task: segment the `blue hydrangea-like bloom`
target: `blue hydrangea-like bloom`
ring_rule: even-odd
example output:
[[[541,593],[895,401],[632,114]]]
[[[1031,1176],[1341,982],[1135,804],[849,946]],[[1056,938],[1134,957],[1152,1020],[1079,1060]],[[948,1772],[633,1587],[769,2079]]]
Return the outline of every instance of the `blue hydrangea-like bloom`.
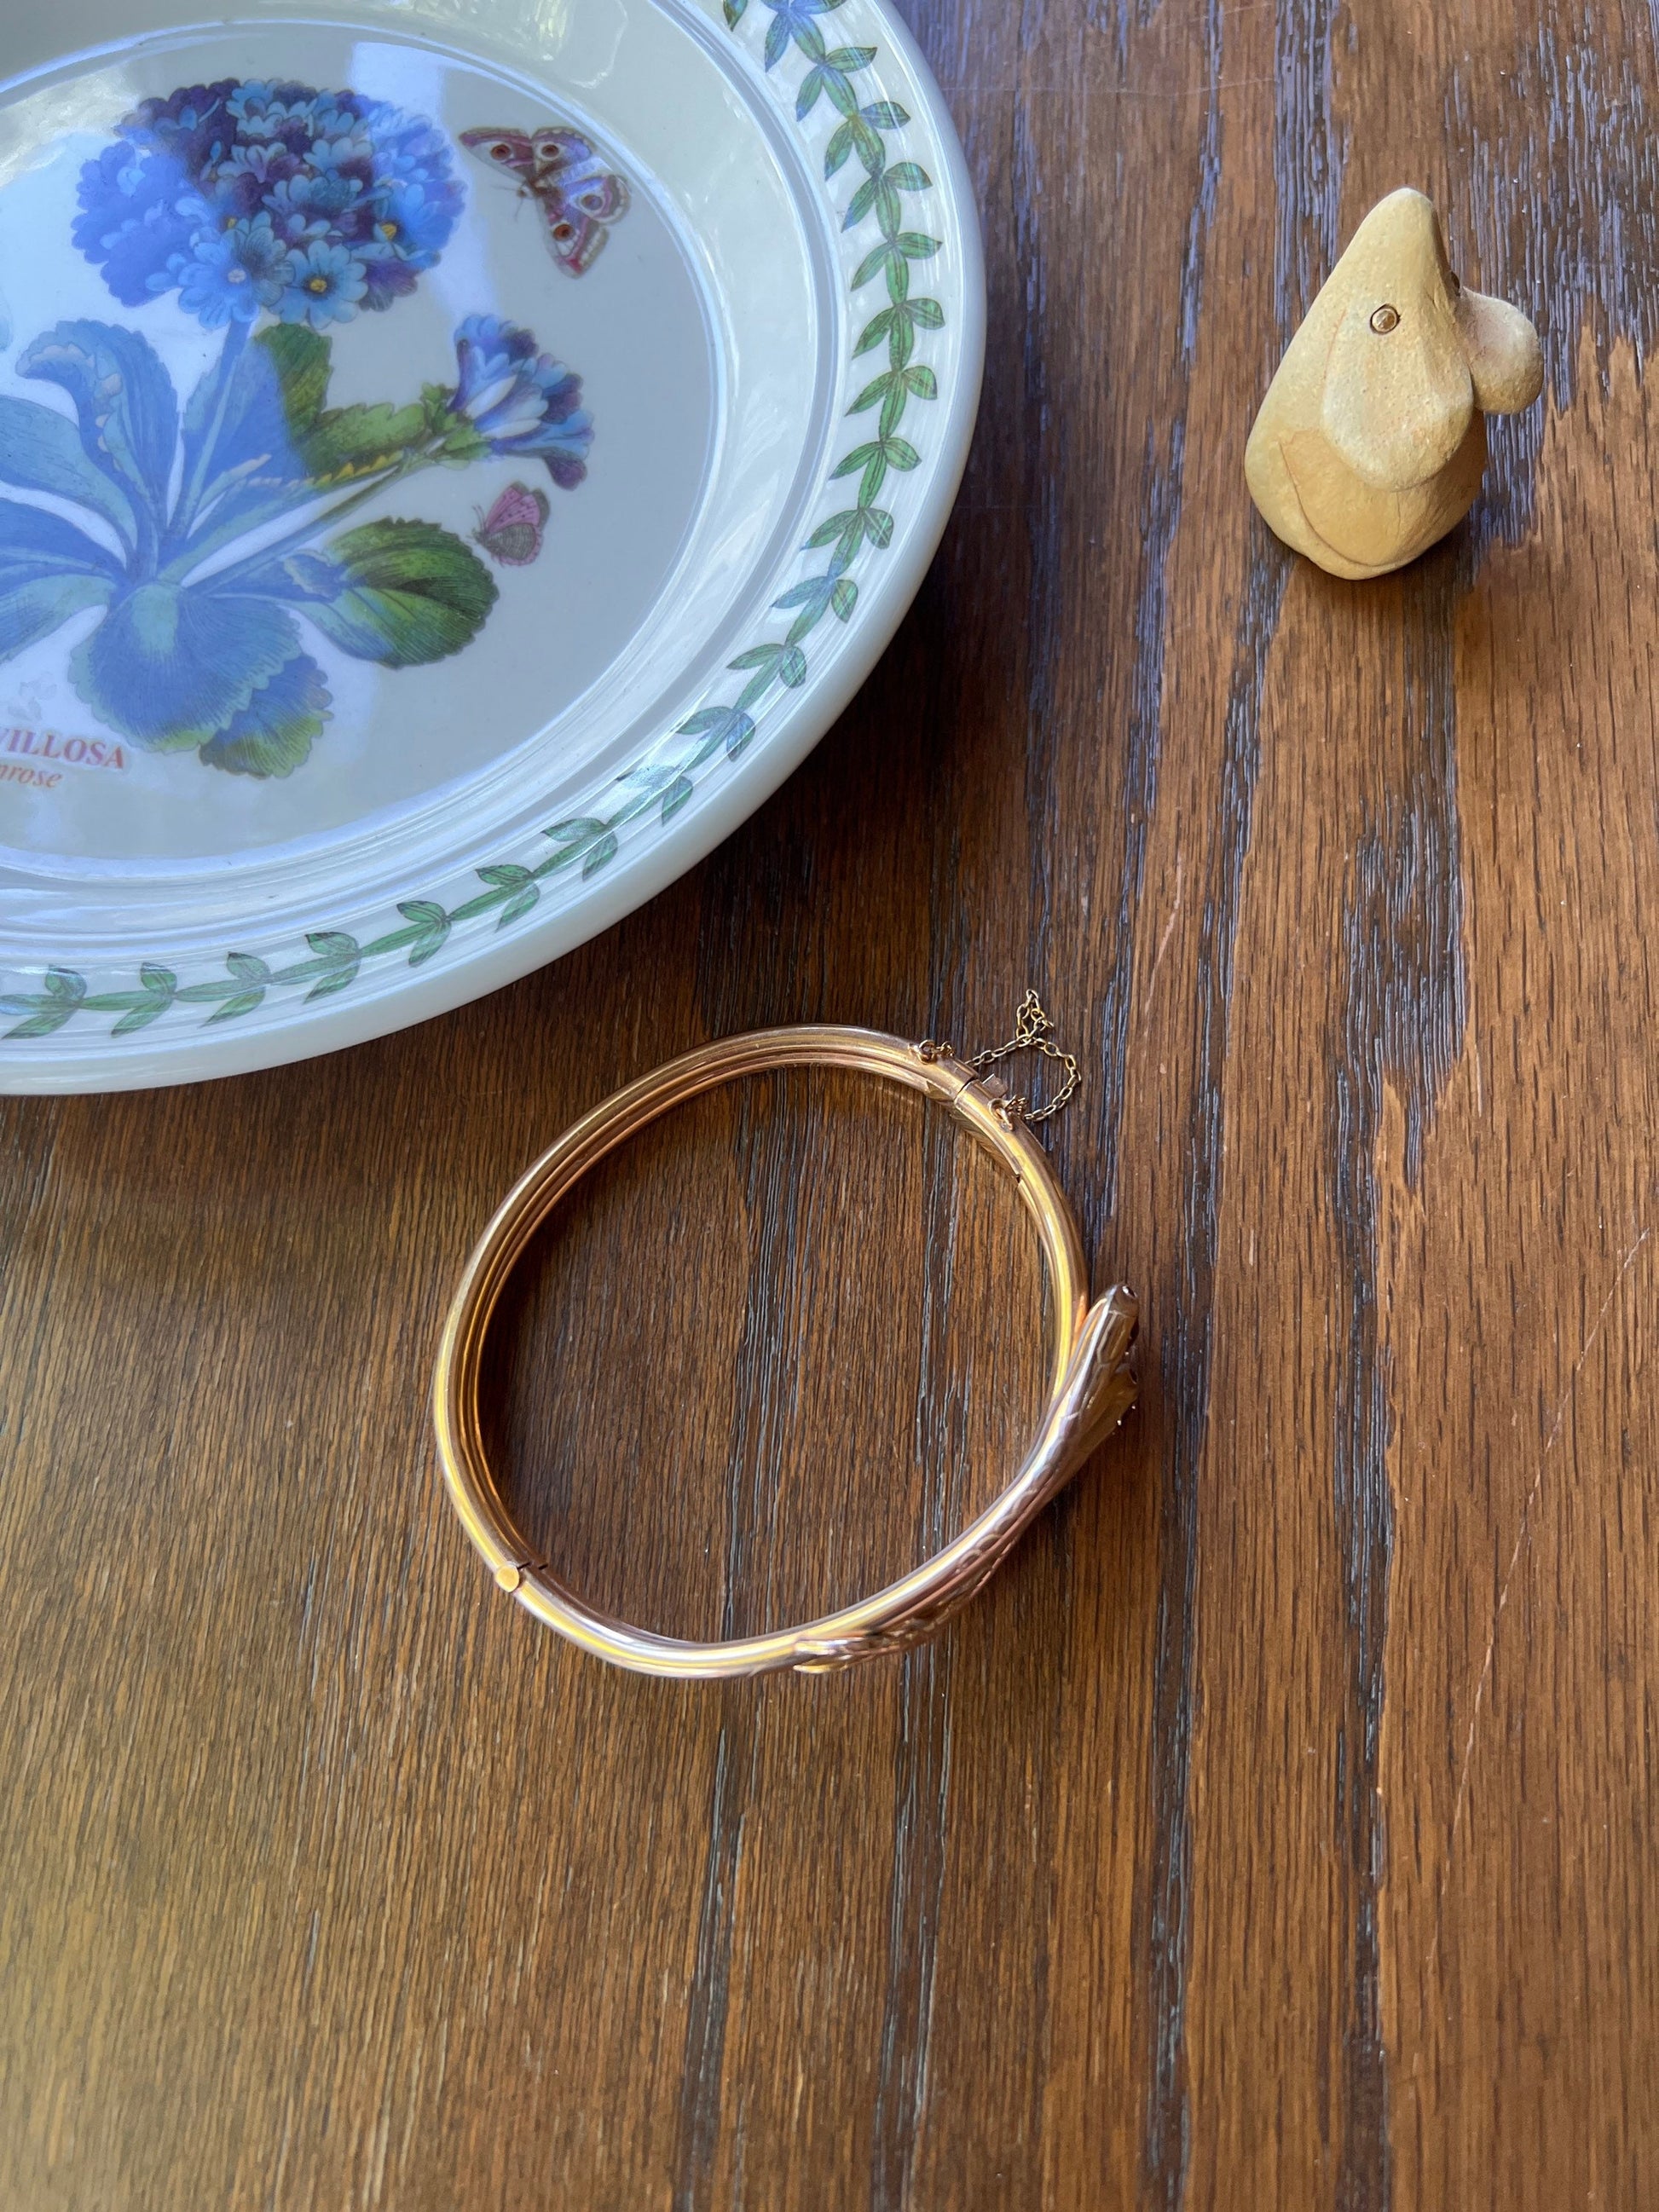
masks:
[[[137,307],[152,296],[149,281],[155,271],[167,270],[173,254],[191,252],[199,225],[196,200],[183,169],[163,155],[139,163],[130,145],[117,143],[82,167],[79,194],[82,210],[71,228],[75,245],[101,269],[112,294],[125,305]]]
[[[286,245],[276,236],[269,216],[262,214],[252,222],[239,221],[220,233],[202,236],[179,280],[180,305],[210,330],[234,321],[252,323],[262,310],[277,310],[289,288],[294,272],[293,258]]]
[[[412,289],[418,271],[433,266],[452,234],[463,200],[446,137],[430,121],[349,91],[320,91],[302,84],[226,80],[146,100],[120,125],[118,140],[82,169],[74,240],[125,306],[136,307],[171,291],[208,329],[249,320],[263,309],[319,326],[349,319],[361,308],[380,311]]]
[[[345,246],[319,237],[313,240],[301,252],[290,254],[289,283],[278,306],[283,320],[307,322],[315,330],[332,322],[349,320],[367,295],[368,287],[362,263]]]
[[[456,337],[459,377],[450,410],[471,422],[496,457],[534,456],[544,460],[556,485],[570,489],[583,480],[592,436],[592,421],[580,407],[580,378],[548,355],[538,354],[532,333],[495,316],[471,316],[460,324]]]
[[[383,188],[376,206],[373,228],[374,239],[385,240],[388,249],[419,270],[434,264],[449,234],[453,218],[441,195],[433,193],[422,181],[400,179]]]

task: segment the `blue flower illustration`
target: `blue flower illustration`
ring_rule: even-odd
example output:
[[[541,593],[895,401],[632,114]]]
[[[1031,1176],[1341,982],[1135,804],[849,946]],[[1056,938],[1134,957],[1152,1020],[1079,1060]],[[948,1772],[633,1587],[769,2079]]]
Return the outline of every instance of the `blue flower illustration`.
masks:
[[[174,294],[182,313],[224,337],[218,356],[187,397],[177,392],[156,350],[136,331],[92,320],[62,322],[22,351],[18,373],[57,386],[72,410],[0,394],[0,483],[54,503],[0,498],[0,662],[82,614],[96,613],[67,659],[77,694],[112,730],[153,750],[194,750],[211,767],[262,777],[291,774],[327,725],[333,704],[314,643],[392,669],[429,664],[465,649],[486,622],[499,588],[477,555],[447,529],[396,516],[346,519],[390,486],[428,468],[537,454],[563,488],[581,482],[593,433],[577,379],[523,329],[494,317],[469,317],[456,333],[458,377],[406,404],[328,406],[333,328],[406,296],[448,244],[462,202],[445,137],[426,119],[348,92],[319,92],[303,84],[224,82],[145,101],[81,174],[73,238],[123,303],[137,308]]]
[[[592,437],[592,419],[580,409],[581,380],[550,356],[538,352],[532,333],[495,316],[472,316],[462,324],[456,336],[459,379],[451,410],[469,422],[496,458],[534,456],[544,460],[556,483],[568,489],[583,481]]]
[[[289,281],[278,307],[285,321],[307,320],[313,329],[320,329],[333,322],[349,319],[368,294],[363,263],[346,247],[317,237],[290,256]]]
[[[244,304],[251,283],[262,307],[281,298],[283,316],[319,325],[349,319],[360,307],[381,311],[413,288],[409,277],[434,264],[451,235],[463,200],[445,137],[426,119],[349,92],[320,92],[305,85],[225,81],[147,100],[119,126],[119,140],[82,168],[74,240],[129,307],[176,289],[185,309],[211,329],[252,319]],[[258,265],[223,252],[220,241],[241,226],[244,247],[258,233]],[[289,257],[289,270],[277,266],[276,246]]]
[[[168,276],[177,275],[181,306],[209,328],[221,328],[231,321],[252,322],[262,310],[277,310],[294,277],[294,262],[287,246],[276,236],[269,215],[262,214],[252,221],[238,220],[217,233],[201,237],[191,257],[174,256],[179,265],[176,272],[170,263]]]
[[[447,241],[453,220],[444,198],[419,179],[398,178],[377,188],[369,242],[376,252],[388,251],[419,270],[432,266]]]

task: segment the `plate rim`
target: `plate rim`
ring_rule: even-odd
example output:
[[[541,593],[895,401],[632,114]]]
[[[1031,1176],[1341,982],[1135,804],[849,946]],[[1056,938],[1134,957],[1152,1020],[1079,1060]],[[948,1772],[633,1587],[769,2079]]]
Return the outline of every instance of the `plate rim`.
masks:
[[[345,933],[310,932],[313,957],[298,975],[234,951],[221,954],[227,973],[192,985],[135,953],[133,990],[95,992],[71,969],[21,975],[40,988],[0,995],[0,1092],[106,1092],[210,1079],[318,1057],[425,1021],[506,986],[604,932],[687,872],[767,801],[839,717],[887,648],[933,562],[964,471],[981,392],[986,335],[986,278],[978,209],[960,138],[925,55],[889,0],[851,0],[880,31],[927,110],[915,117],[885,95],[878,47],[828,48],[820,25],[849,0],[720,0],[726,32],[768,77],[789,57],[798,127],[823,100],[841,113],[817,184],[845,232],[875,237],[851,276],[841,276],[854,354],[836,367],[843,391],[859,357],[888,341],[889,368],[874,375],[848,416],[878,407],[876,438],[858,434],[819,490],[856,475],[860,484],[837,534],[820,520],[810,543],[830,548],[824,569],[784,596],[798,611],[782,639],[751,649],[732,665],[746,677],[731,703],[701,708],[672,733],[692,738],[684,759],[651,769],[656,780],[606,820],[581,817],[578,837],[540,863],[538,877],[580,861],[586,890],[535,916],[539,889],[530,870],[502,860],[473,871],[487,888],[451,910],[416,898],[398,902],[400,943],[360,945]],[[931,258],[941,242],[905,227],[902,194],[938,191],[957,228],[955,375],[945,390],[915,355],[917,331],[942,326],[910,312],[909,268]],[[938,399],[933,459],[912,514],[882,542],[874,497],[914,447],[896,434],[912,399]],[[801,642],[820,622],[842,613],[847,574],[867,536],[883,556],[874,607],[811,683]],[[214,1026],[262,1006],[268,989],[310,982],[306,1015],[244,1030]],[[428,966],[455,925],[495,911],[497,926],[459,957]],[[214,1007],[198,1027],[145,1037],[149,1024],[182,1001]],[[370,959],[407,951],[379,987],[341,998]],[[919,122],[936,175],[889,149]],[[82,1030],[54,1050],[49,1044],[81,1014],[116,1018],[94,1042]],[[660,834],[630,847],[617,833],[655,812]],[[887,302],[867,314],[857,295],[879,276]],[[719,32],[719,21],[695,0],[676,6]],[[727,769],[697,791],[687,769]],[[757,52],[754,30],[763,10],[770,12]],[[853,185],[837,201],[834,181],[850,173]],[[675,830],[668,821],[696,793]]]

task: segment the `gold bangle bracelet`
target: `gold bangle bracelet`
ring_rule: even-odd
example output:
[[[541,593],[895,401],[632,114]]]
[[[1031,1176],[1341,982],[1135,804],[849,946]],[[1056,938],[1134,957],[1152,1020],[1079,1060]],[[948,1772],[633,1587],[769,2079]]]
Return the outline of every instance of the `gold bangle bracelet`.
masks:
[[[500,1587],[542,1622],[586,1651],[625,1668],[665,1676],[723,1677],[784,1669],[823,1672],[926,1641],[983,1585],[1034,1517],[1127,1413],[1138,1388],[1127,1358],[1139,1322],[1134,1296],[1120,1285],[1091,1305],[1078,1224],[1030,1124],[1053,1113],[1077,1085],[1077,1064],[1047,1040],[1048,1019],[1030,994],[1015,1039],[968,1063],[945,1047],[849,1027],[802,1024],[723,1039],[661,1066],[595,1107],[554,1144],[510,1192],[470,1258],[447,1316],[437,1363],[433,1398],[438,1449],[450,1501]],[[905,1085],[944,1106],[1009,1168],[1042,1244],[1050,1294],[1049,1395],[1035,1440],[1013,1479],[990,1505],[933,1559],[869,1597],[804,1626],[720,1643],[696,1643],[644,1632],[595,1612],[564,1587],[522,1539],[489,1470],[482,1443],[478,1390],[483,1340],[503,1287],[536,1231],[586,1173],[622,1142],[672,1108],[718,1085],[765,1070],[809,1066],[860,1071]],[[1036,1110],[1007,1093],[988,1068],[1012,1051],[1032,1048],[1066,1066],[1066,1085],[1051,1105]]]

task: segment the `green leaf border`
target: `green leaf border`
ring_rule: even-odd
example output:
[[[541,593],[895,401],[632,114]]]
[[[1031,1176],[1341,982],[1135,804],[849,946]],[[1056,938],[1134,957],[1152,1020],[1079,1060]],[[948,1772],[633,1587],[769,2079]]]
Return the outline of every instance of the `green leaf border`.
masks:
[[[552,849],[534,865],[500,861],[476,870],[483,889],[452,909],[429,898],[399,902],[399,924],[363,943],[343,929],[308,933],[307,956],[276,968],[248,952],[227,952],[223,975],[187,983],[159,961],[142,962],[131,988],[94,993],[76,970],[52,966],[37,991],[0,994],[0,1016],[16,1017],[6,1041],[46,1039],[81,1017],[114,1015],[111,1037],[134,1036],[176,1007],[202,1007],[209,1027],[249,1016],[274,993],[301,992],[307,1003],[349,990],[367,964],[400,957],[412,968],[434,958],[457,928],[493,914],[501,930],[531,915],[548,879],[572,869],[590,878],[616,860],[626,830],[650,815],[665,823],[690,800],[704,770],[745,751],[769,705],[807,679],[809,638],[824,619],[850,620],[861,587],[854,568],[892,545],[896,522],[879,500],[890,473],[914,471],[921,455],[898,429],[915,403],[938,399],[936,372],[915,358],[920,337],[946,322],[941,302],[912,291],[913,270],[939,252],[943,241],[908,225],[907,203],[933,190],[933,178],[912,158],[891,159],[890,141],[911,123],[905,107],[879,94],[877,46],[828,45],[823,24],[846,0],[752,0],[771,16],[763,33],[763,65],[769,74],[793,50],[804,63],[793,106],[802,126],[823,101],[839,117],[823,154],[826,183],[855,171],[842,215],[842,230],[872,229],[876,240],[857,262],[849,289],[856,295],[882,278],[886,302],[866,319],[854,344],[854,358],[885,350],[886,364],[854,397],[848,413],[875,418],[830,472],[830,483],[856,478],[841,505],[816,526],[802,550],[825,554],[823,568],[788,587],[773,604],[788,620],[780,636],[748,647],[728,666],[745,679],[728,702],[700,707],[662,744],[617,780],[626,795],[609,814],[558,821],[543,831]],[[727,30],[738,35],[752,1],[722,0]]]

